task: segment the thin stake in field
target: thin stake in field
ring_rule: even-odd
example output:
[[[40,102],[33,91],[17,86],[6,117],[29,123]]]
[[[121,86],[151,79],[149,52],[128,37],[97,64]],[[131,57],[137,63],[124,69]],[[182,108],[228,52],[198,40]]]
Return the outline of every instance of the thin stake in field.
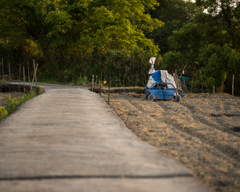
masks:
[[[175,76],[176,88],[178,88],[178,79],[177,70],[175,70]]]
[[[100,95],[101,97],[102,89],[101,91],[102,78],[102,73],[101,71],[100,80]]]
[[[234,96],[234,75],[233,73],[232,80],[232,96]]]
[[[94,75],[92,75],[92,91],[93,93],[94,81]]]

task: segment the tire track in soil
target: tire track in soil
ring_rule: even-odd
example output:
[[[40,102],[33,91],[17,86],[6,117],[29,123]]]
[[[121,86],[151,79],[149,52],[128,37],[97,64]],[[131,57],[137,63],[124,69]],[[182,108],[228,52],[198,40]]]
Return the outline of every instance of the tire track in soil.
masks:
[[[230,130],[230,129],[234,127],[235,126],[229,123],[223,122],[221,117],[215,116],[215,118],[212,118],[211,121],[209,121],[203,118],[206,116],[206,111],[205,113],[200,111],[200,112],[197,113],[198,118],[195,118],[195,120],[201,123],[206,125],[224,132],[227,132],[228,134],[232,134],[233,136],[240,137],[240,134],[238,135]],[[194,106],[190,106],[189,104],[185,103],[178,103],[181,105],[188,108],[192,113],[192,114],[196,114],[196,108],[194,111]],[[214,116],[214,114],[209,114],[212,116]],[[229,122],[233,122],[235,121],[231,121]],[[202,120],[199,120],[200,119]]]
[[[182,130],[187,129],[192,129],[200,125],[199,121],[195,122],[194,117],[187,113],[179,118],[175,118],[179,111],[175,105],[178,104],[178,108],[189,110],[188,108],[171,101],[167,102],[163,101],[159,102],[149,102],[142,98],[134,98],[130,96],[116,94],[116,96],[111,95],[112,99],[109,106],[116,112],[125,123],[127,127],[143,140],[156,147],[166,154],[185,164],[185,166],[192,170],[194,174],[202,180],[208,185],[218,191],[232,191],[236,192],[240,187],[240,168],[238,161],[221,152],[214,146],[209,143],[213,140],[209,140],[205,135],[203,140],[197,137],[202,135],[196,136]],[[204,131],[202,129],[209,129],[213,132],[217,129],[201,123],[199,131]],[[182,121],[191,121],[192,127],[188,127],[184,128]],[[167,116],[170,120],[165,120]],[[214,127],[218,123],[214,123]],[[156,103],[158,106],[156,109]],[[218,131],[224,133],[224,132],[217,130]]]
[[[182,124],[176,123],[174,118],[172,119],[171,117],[170,119],[166,121],[167,120],[158,116],[154,116],[156,117],[152,117],[155,118],[157,120],[161,120],[165,122],[166,124],[171,125],[173,126],[170,126],[171,130],[178,134],[178,135],[183,137],[186,138],[188,134],[191,137],[195,137],[199,139],[202,143],[206,143],[206,142],[201,139],[203,138],[200,138],[197,136],[193,134],[190,133],[194,133],[192,131],[188,132],[187,132],[183,129],[182,128]],[[159,111],[155,111],[155,108],[151,108],[150,110],[154,113],[156,113]],[[141,105],[138,103],[132,103],[134,106],[134,104],[137,105]],[[236,165],[238,161],[234,161],[235,163]],[[181,131],[185,133],[187,134],[185,134],[181,133]],[[138,107],[140,111],[142,109]],[[211,143],[207,143],[208,144],[212,145],[211,144]],[[230,158],[228,154],[228,156],[230,159],[231,157],[230,155]],[[214,146],[213,146],[214,148],[216,147]],[[219,153],[216,154],[219,155]],[[177,126],[177,130],[176,128]],[[205,139],[205,136],[204,137]]]
[[[181,124],[177,122],[173,121],[167,123],[172,123],[174,127],[175,126],[179,127],[181,131],[185,132],[202,140],[202,142],[205,142],[211,145],[221,152],[227,155],[231,158],[233,158],[239,161],[240,160],[239,149],[240,145],[233,147],[231,146],[235,145],[233,144],[238,142],[239,138],[233,133],[231,135],[227,132],[225,132],[221,133],[222,130],[216,129],[208,120],[204,119],[203,115],[201,113],[197,113],[195,109],[194,111],[194,106],[190,106],[186,103],[180,104],[186,107],[191,111],[191,115],[194,120],[198,122],[198,126],[193,128],[187,128],[183,129]],[[205,133],[201,132],[202,128],[202,124],[206,125],[209,132],[208,136]],[[224,142],[229,144],[222,144],[217,141],[226,141]],[[216,137],[217,135],[217,139],[215,139]]]

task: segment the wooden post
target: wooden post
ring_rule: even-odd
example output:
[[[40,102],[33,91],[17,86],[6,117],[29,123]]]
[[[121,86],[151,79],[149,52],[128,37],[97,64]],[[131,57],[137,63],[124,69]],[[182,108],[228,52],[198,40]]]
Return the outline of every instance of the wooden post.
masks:
[[[36,86],[37,88],[37,73],[35,73],[35,78]],[[37,65],[38,67],[38,62]]]
[[[108,106],[110,102],[110,92],[111,82],[111,78],[110,76],[109,84],[108,97]]]
[[[175,78],[176,86],[178,89],[178,81],[177,70],[175,70]]]
[[[100,80],[100,95],[101,97],[102,89],[101,91],[102,78],[102,73],[101,71]]]
[[[193,93],[193,86],[194,74],[193,75],[191,88],[191,92]]]
[[[35,63],[35,59],[33,59],[33,64],[34,74],[34,78],[36,81],[35,76],[35,67],[36,69]]]
[[[2,60],[2,78],[4,81],[4,68],[3,57]]]
[[[176,81],[176,86],[177,90],[176,95],[179,95],[178,90],[178,79],[177,70],[175,70],[175,81],[176,79],[175,83]]]
[[[213,86],[213,94],[215,94],[215,86]]]
[[[202,94],[203,92],[203,83],[201,70],[200,68],[200,73],[202,86]]]
[[[18,90],[20,93],[20,87],[21,73],[21,64],[19,64],[19,83]]]
[[[233,73],[232,80],[232,96],[234,96],[234,75]]]
[[[24,86],[24,93],[25,91],[25,67],[23,65],[23,74]]]
[[[37,63],[36,70],[35,68],[34,73],[32,83],[31,85],[30,92],[32,91],[32,87],[33,85],[34,79],[38,66],[38,65]]]
[[[28,75],[29,85],[30,87],[30,80],[29,67],[29,62],[27,63],[28,65]]]
[[[0,85],[1,86],[0,89],[0,108],[1,106],[1,96],[2,86],[2,82]],[[1,77],[1,61],[0,63],[0,79]]]
[[[10,64],[9,62],[9,93],[10,91],[10,87],[11,77]]]
[[[187,87],[186,86],[185,79],[182,79],[183,87],[182,87],[185,92],[187,92]]]
[[[93,92],[94,82],[94,75],[92,75],[92,90]]]

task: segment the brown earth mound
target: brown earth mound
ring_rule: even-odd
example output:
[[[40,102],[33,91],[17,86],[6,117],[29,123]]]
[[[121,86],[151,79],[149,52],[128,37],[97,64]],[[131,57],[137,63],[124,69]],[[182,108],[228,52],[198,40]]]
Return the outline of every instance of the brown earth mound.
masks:
[[[152,102],[146,100],[143,94],[129,93],[111,94],[110,101],[110,106],[124,122],[129,129],[144,141],[156,147],[162,152],[167,155],[182,163],[193,172],[194,175],[206,184],[217,191],[232,192],[240,192],[240,98],[224,94],[189,94],[182,98],[181,102],[165,101],[160,100]],[[107,102],[107,94],[102,96]]]

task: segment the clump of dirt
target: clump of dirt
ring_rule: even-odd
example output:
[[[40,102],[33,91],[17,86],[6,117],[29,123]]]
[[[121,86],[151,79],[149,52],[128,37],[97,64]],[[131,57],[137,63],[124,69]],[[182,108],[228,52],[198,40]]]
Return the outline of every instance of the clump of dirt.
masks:
[[[0,106],[1,106],[5,107],[9,105],[7,104],[6,103],[7,99],[7,95],[10,95],[12,99],[15,98],[20,98],[25,94],[22,92],[3,92],[5,93],[0,92]]]
[[[207,185],[217,191],[232,192],[237,192],[240,188],[240,98],[231,96],[226,94],[187,94],[180,102],[157,100],[150,102],[146,100],[144,94],[128,93],[117,93],[110,96],[110,106],[124,122],[129,129],[144,141],[156,147],[162,152],[167,155],[182,163],[193,172],[193,174],[201,180]],[[107,94],[102,96],[107,102]]]

